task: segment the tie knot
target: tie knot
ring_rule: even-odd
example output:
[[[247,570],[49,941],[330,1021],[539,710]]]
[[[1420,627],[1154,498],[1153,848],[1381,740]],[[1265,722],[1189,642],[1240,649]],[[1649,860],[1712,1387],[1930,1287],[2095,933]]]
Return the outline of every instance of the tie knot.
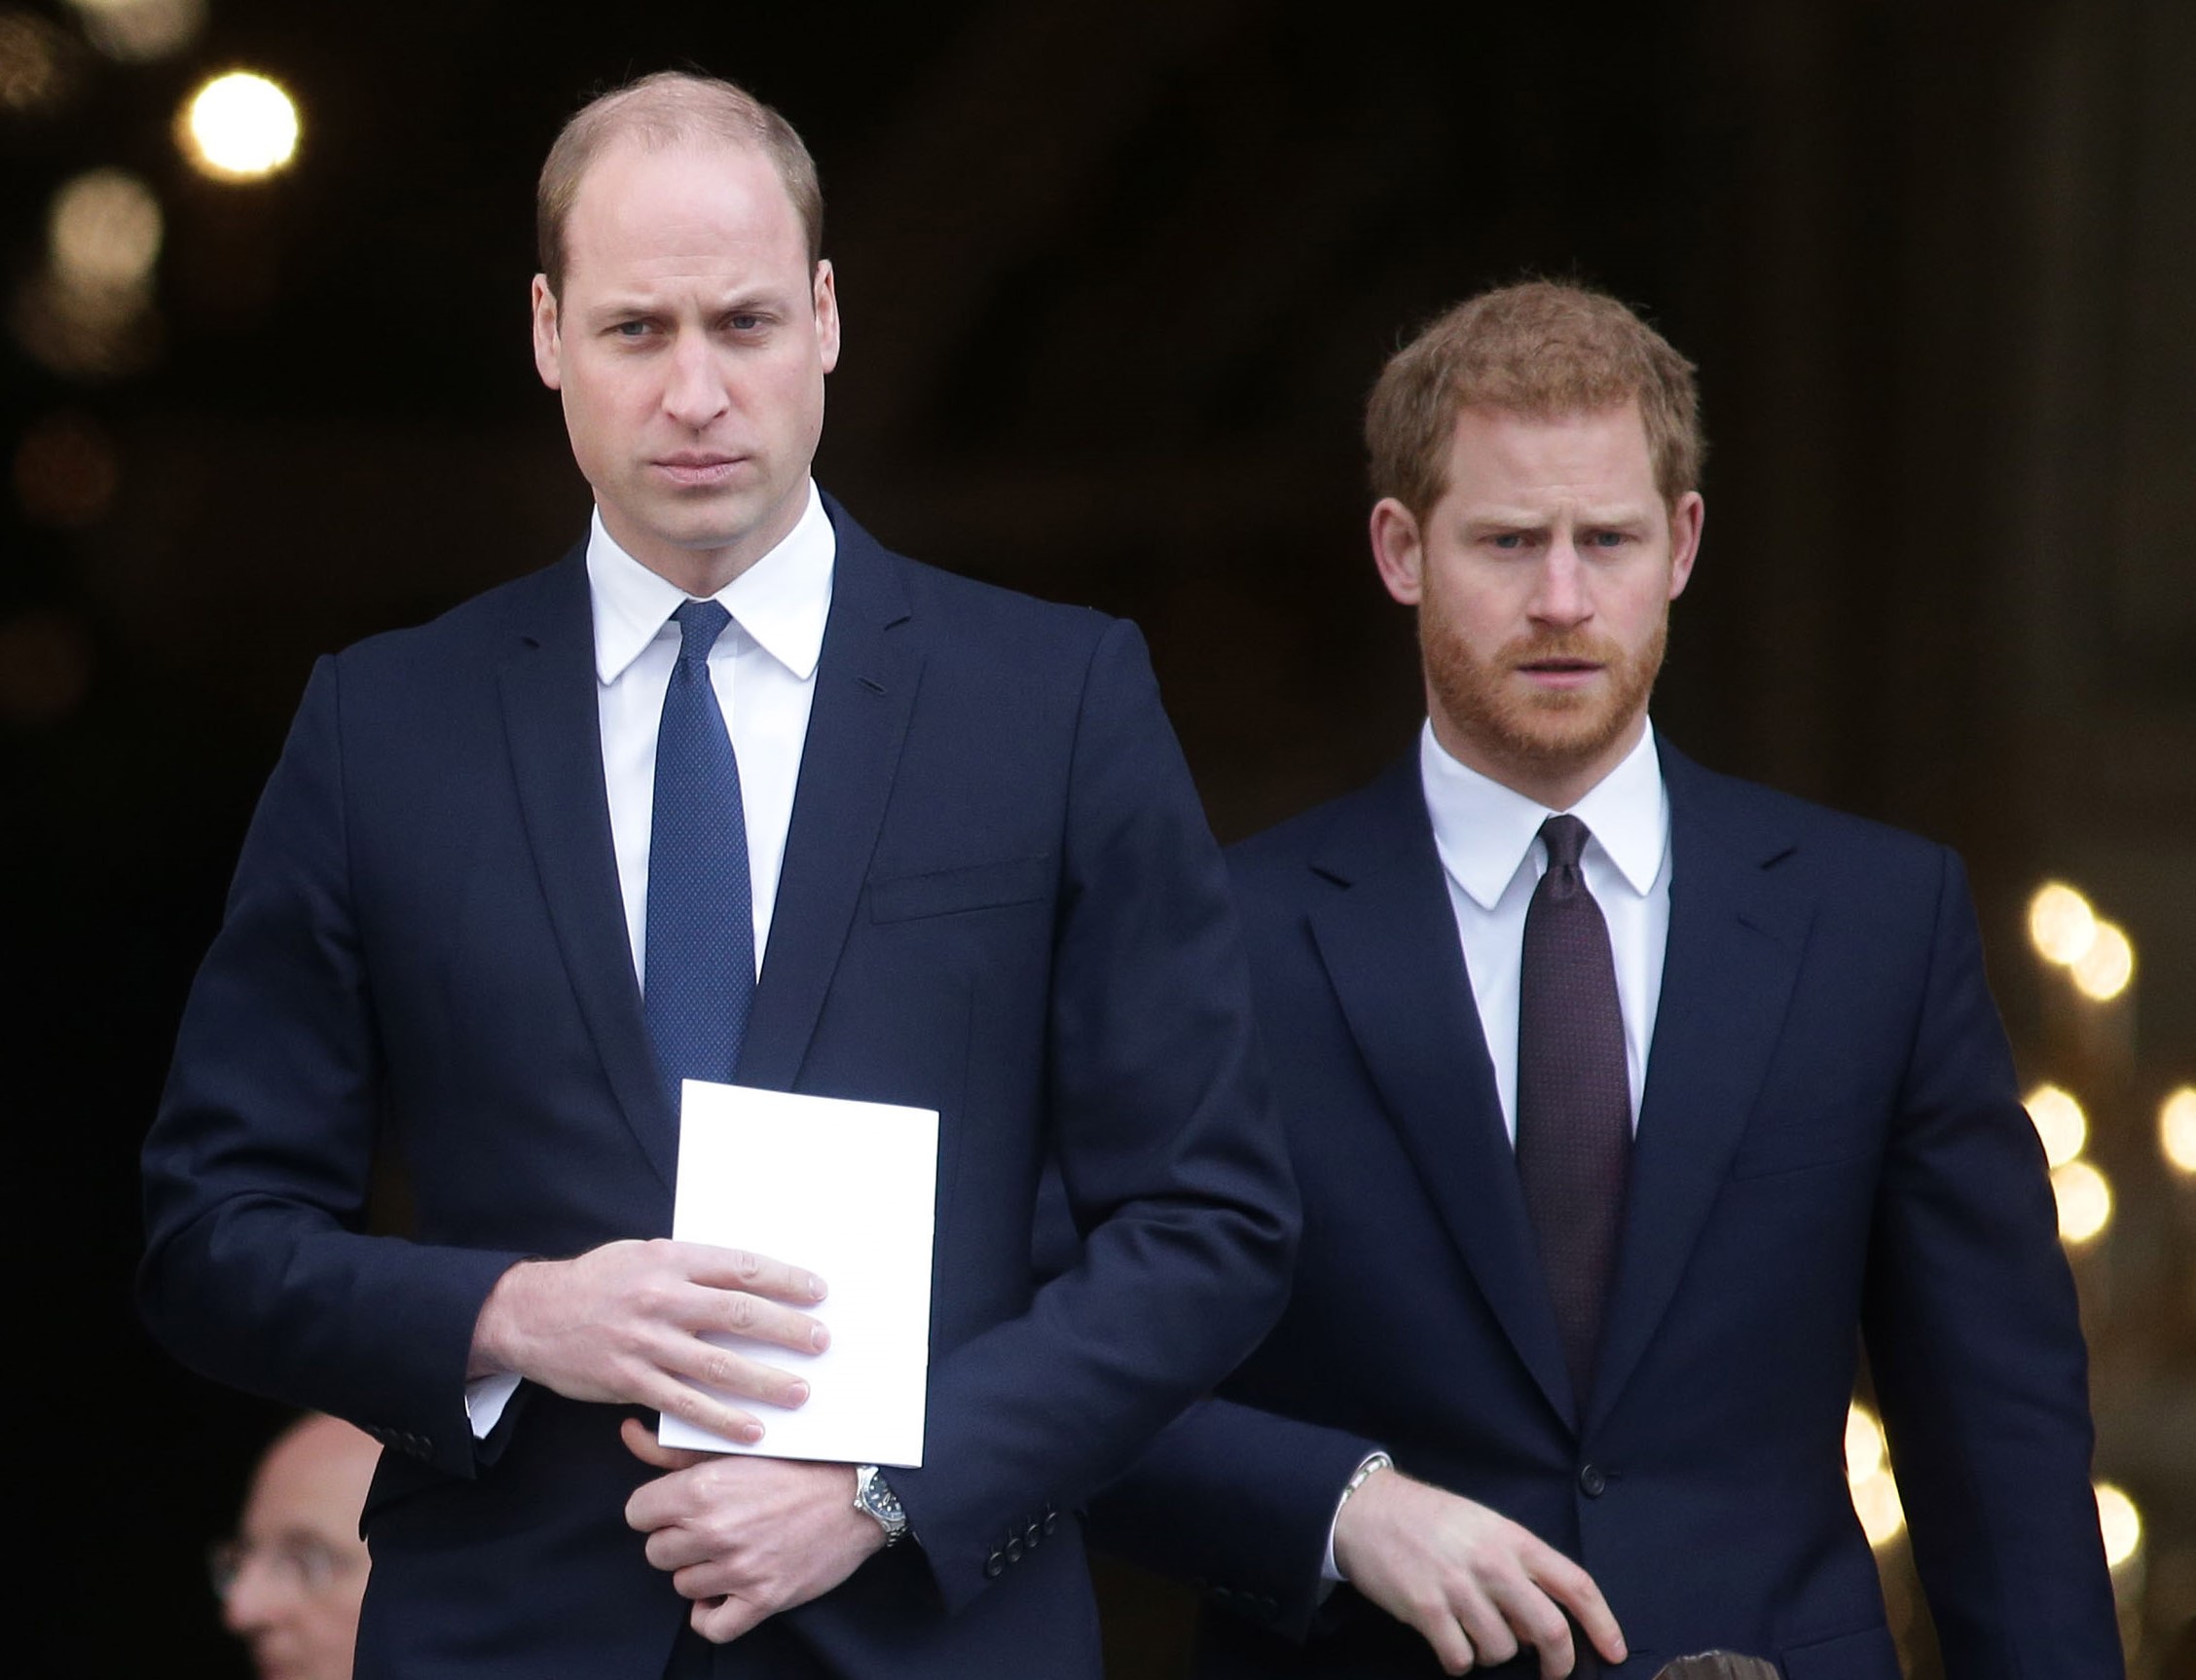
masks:
[[[1550,869],[1578,870],[1585,844],[1592,836],[1587,826],[1573,815],[1560,815],[1548,818],[1539,831],[1547,850]]]
[[[729,623],[731,615],[721,603],[714,600],[687,600],[672,615],[683,635],[680,659],[705,662],[724,627]]]

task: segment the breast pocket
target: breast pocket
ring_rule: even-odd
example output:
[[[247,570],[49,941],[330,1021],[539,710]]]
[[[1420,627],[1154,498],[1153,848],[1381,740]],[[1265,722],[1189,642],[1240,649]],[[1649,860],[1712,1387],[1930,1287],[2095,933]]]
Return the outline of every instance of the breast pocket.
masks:
[[[873,923],[902,922],[1043,901],[1051,894],[1056,871],[1049,856],[977,863],[917,873],[871,878],[868,889],[870,917]]]
[[[1813,1113],[1796,1120],[1771,1115],[1757,1117],[1744,1136],[1730,1170],[1733,1179],[1747,1179],[1872,1161],[1880,1152],[1882,1126],[1875,1116],[1842,1108]]]

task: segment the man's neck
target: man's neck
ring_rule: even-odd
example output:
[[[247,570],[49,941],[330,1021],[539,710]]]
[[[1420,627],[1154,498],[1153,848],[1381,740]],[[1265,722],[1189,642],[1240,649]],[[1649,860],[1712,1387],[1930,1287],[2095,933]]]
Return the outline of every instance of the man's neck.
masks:
[[[1646,712],[1638,712],[1611,744],[1592,755],[1575,759],[1527,759],[1501,750],[1459,730],[1435,708],[1429,714],[1436,741],[1457,762],[1549,810],[1558,812],[1569,811],[1624,762],[1639,743],[1646,727]]]
[[[605,530],[621,549],[640,564],[698,601],[714,597],[782,544],[797,526],[808,504],[805,480],[800,493],[763,527],[742,534],[735,542],[720,548],[683,548],[619,529],[623,522],[599,505]]]

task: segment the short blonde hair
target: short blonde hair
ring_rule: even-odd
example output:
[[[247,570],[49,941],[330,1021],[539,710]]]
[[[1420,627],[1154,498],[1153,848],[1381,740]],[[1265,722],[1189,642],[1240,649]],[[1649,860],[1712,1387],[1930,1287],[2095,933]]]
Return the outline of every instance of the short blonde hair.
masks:
[[[584,174],[605,144],[629,134],[652,151],[698,140],[756,148],[771,159],[804,227],[811,268],[822,256],[824,205],[816,165],[800,136],[780,113],[729,81],[690,72],[657,72],[592,99],[568,121],[549,150],[536,187],[537,254],[552,296],[561,292],[566,261],[565,230]]]
[[[1365,430],[1373,494],[1396,499],[1422,518],[1446,492],[1447,452],[1460,409],[1491,407],[1538,419],[1595,412],[1637,401],[1659,491],[1670,507],[1699,485],[1705,453],[1694,366],[1626,306],[1608,295],[1574,284],[1535,280],[1488,291],[1455,306],[1434,320],[1386,363],[1369,400]]]

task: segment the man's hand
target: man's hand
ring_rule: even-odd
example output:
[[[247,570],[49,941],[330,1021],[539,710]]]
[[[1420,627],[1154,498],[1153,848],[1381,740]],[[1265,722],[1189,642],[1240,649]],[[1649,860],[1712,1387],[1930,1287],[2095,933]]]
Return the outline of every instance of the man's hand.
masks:
[[[645,1406],[733,1440],[754,1442],[764,1433],[758,1417],[704,1395],[681,1378],[784,1407],[797,1406],[808,1398],[808,1384],[795,1373],[707,1342],[704,1333],[727,1333],[812,1354],[827,1346],[828,1333],[821,1323],[783,1303],[812,1304],[824,1297],[824,1282],[808,1272],[760,1256],[703,1245],[655,1240],[612,1242],[568,1260],[523,1262],[503,1274],[488,1297],[475,1327],[469,1376],[512,1370],[572,1400]]]
[[[886,1542],[882,1525],[855,1506],[855,1472],[847,1465],[688,1452],[661,1447],[642,1424],[630,1418],[621,1426],[625,1443],[638,1458],[668,1473],[640,1486],[626,1504],[628,1525],[648,1535],[644,1552],[650,1564],[671,1574],[675,1589],[694,1602],[690,1623],[700,1636],[719,1644],[737,1638],[773,1614],[808,1602],[839,1585]]]
[[[1628,1654],[1620,1628],[1595,1585],[1582,1568],[1514,1521],[1461,1497],[1387,1470],[1374,1473],[1341,1507],[1334,1534],[1336,1565],[1357,1590],[1424,1635],[1450,1675],[1511,1660],[1523,1645],[1536,1648],[1545,1680],[1570,1675],[1576,1653],[1563,1611],[1567,1608],[1604,1660],[1620,1663]]]

